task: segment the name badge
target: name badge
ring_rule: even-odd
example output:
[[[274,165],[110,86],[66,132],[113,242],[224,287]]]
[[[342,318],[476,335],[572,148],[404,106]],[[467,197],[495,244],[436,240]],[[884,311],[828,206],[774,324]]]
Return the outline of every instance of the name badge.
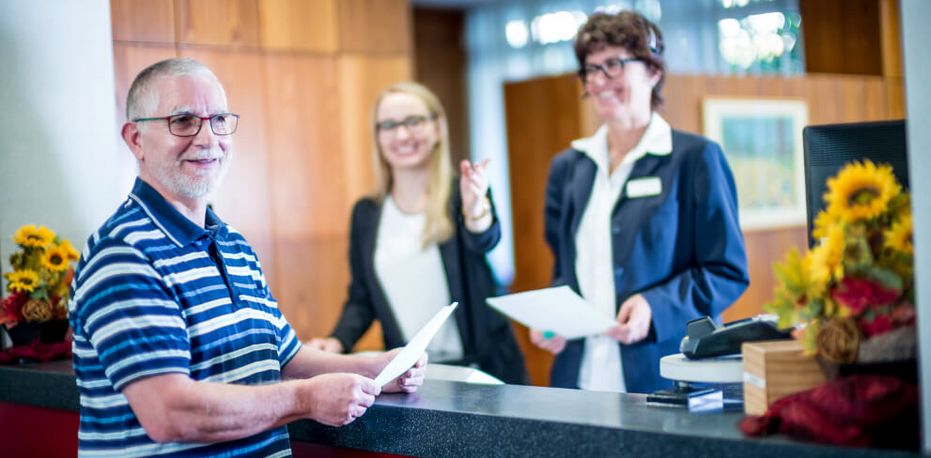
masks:
[[[626,184],[626,194],[628,198],[639,198],[660,195],[662,191],[662,184],[659,177],[645,177],[629,180]]]

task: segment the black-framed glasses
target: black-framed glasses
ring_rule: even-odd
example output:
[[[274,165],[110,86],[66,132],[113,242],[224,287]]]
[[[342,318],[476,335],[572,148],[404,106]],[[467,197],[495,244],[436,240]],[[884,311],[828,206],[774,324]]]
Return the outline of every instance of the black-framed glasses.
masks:
[[[431,113],[429,116],[417,115],[407,117],[400,121],[392,120],[388,120],[377,122],[375,126],[378,132],[383,133],[393,133],[401,126],[407,128],[409,132],[421,132],[426,125],[427,121],[435,120],[437,115]]]
[[[600,71],[607,79],[612,79],[620,75],[624,72],[625,66],[629,63],[644,60],[639,57],[629,57],[623,58],[617,57],[607,59],[601,64],[586,64],[578,72],[580,79],[584,82],[590,82],[593,77]]]
[[[166,120],[168,124],[169,132],[175,136],[184,137],[189,137],[196,136],[200,131],[204,121],[209,120],[211,131],[216,135],[232,135],[237,129],[238,125],[239,115],[234,113],[219,113],[206,117],[202,117],[188,113],[182,113],[168,116],[160,117],[137,118],[132,120],[134,122],[140,122],[160,120]]]

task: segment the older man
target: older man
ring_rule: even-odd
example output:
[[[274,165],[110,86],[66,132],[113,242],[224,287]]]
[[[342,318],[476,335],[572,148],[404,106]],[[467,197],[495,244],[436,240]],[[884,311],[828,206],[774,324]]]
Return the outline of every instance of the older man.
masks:
[[[372,379],[398,350],[371,357],[336,355],[303,348],[270,293],[256,255],[243,236],[220,220],[207,206],[208,196],[216,189],[229,165],[239,116],[229,111],[223,86],[207,67],[191,59],[169,59],[146,68],[134,80],[127,101],[127,120],[121,134],[138,162],[139,174],[130,196],[89,240],[76,272],[70,313],[74,336],[74,365],[81,396],[79,454],[89,456],[213,455],[234,456],[290,456],[287,422],[306,417],[330,425],[345,425],[363,414],[382,390]],[[384,387],[385,391],[415,391],[424,378],[424,357],[414,368]]]

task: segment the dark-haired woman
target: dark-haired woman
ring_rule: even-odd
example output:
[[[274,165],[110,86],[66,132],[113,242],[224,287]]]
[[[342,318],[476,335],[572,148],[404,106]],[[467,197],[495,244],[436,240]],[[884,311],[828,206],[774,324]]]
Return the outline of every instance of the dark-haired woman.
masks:
[[[615,15],[593,14],[579,32],[574,44],[585,94],[604,124],[590,137],[577,140],[552,161],[546,189],[545,233],[555,259],[553,284],[569,284],[589,303],[616,318],[617,324],[601,335],[571,341],[543,330],[531,330],[531,341],[557,355],[551,374],[551,385],[603,391],[650,392],[671,386],[671,381],[660,378],[659,363],[663,356],[677,352],[687,321],[705,315],[717,317],[740,296],[749,283],[744,244],[738,221],[737,199],[733,176],[719,146],[705,138],[675,130],[655,111],[663,101],[660,94],[665,75],[662,33],[657,26],[639,14],[627,11]]]

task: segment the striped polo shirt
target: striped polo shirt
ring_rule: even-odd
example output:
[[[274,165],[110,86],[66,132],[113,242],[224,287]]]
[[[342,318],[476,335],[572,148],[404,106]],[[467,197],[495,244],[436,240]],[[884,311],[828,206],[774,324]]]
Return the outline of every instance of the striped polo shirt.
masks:
[[[153,456],[291,456],[288,433],[284,426],[228,443],[156,443],[147,436],[122,393],[122,388],[142,378],[164,374],[184,374],[197,381],[254,385],[280,382],[282,367],[297,353],[301,345],[271,295],[256,255],[243,236],[207,209],[205,229],[183,216],[149,185],[138,178],[127,200],[88,241],[75,272],[69,308],[73,337],[73,363],[80,394],[79,456],[111,457]]]

